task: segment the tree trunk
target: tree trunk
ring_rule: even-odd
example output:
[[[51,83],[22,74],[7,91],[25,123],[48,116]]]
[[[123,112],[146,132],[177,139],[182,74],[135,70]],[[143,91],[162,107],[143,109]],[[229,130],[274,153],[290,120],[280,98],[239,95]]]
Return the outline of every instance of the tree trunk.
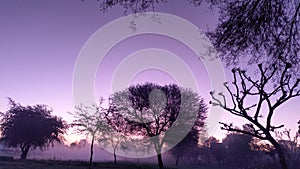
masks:
[[[92,138],[90,150],[90,156],[89,165],[89,169],[92,169],[92,165],[93,155],[93,150],[94,140],[95,136],[93,135],[92,134]]]
[[[117,164],[116,156],[116,152],[117,146],[113,146],[113,150],[114,160],[114,164]]]
[[[176,161],[175,165],[178,166],[179,158],[179,156],[176,157]]]
[[[114,152],[114,164],[117,164],[116,158],[116,154]]]
[[[159,154],[161,153],[157,154],[157,156],[159,167],[160,169],[164,169],[164,167],[161,154]]]
[[[28,152],[30,148],[30,146],[23,146],[25,147],[21,147],[21,155],[20,156],[21,160],[25,160],[27,157]]]
[[[269,141],[272,143],[276,150],[279,157],[280,164],[282,169],[288,169],[288,166],[286,162],[284,153],[283,153],[281,145],[276,141],[276,140],[272,139]]]
[[[282,169],[288,169],[288,166],[285,159],[285,156],[280,145],[278,143],[278,147],[277,147],[274,145],[277,151],[279,157],[280,163]]]

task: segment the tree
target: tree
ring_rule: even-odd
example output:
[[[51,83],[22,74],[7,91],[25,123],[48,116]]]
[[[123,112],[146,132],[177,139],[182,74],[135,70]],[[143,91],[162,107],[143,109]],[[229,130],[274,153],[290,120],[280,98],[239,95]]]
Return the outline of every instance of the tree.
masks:
[[[174,143],[172,144],[178,143],[174,138],[181,134],[179,131],[189,131],[193,125],[199,113],[200,97],[194,92],[189,89],[180,88],[176,85],[168,85],[162,86],[151,83],[147,83],[142,85],[131,86],[127,89],[114,93],[111,98],[110,111],[118,115],[114,116],[110,116],[117,118],[117,121],[122,121],[122,123],[116,123],[113,125],[126,125],[126,131],[119,127],[125,135],[134,135],[140,137],[143,142],[141,143],[148,141],[152,143],[156,152],[158,163],[160,168],[164,168],[161,154],[163,146],[167,144]]]
[[[213,157],[214,158],[218,158],[216,157],[217,155],[215,154],[219,154],[219,150],[217,149],[215,149],[215,150],[211,148],[213,144],[214,145],[220,144],[219,143],[219,139],[218,141],[215,137],[211,136],[209,138],[204,141],[200,147],[200,157],[202,161],[203,161],[205,165],[206,164],[210,166],[212,162]]]
[[[282,65],[284,70],[284,66],[283,62],[288,62],[295,66],[293,66],[294,73],[298,73],[300,44],[299,38],[300,20],[300,3],[296,1],[287,1],[275,0],[271,1],[267,0],[231,0],[227,1],[220,1],[217,6],[219,7],[220,14],[219,19],[220,21],[215,30],[211,31],[209,34],[213,43],[223,59],[230,65],[235,65],[241,62],[239,60],[244,60],[246,55],[251,56],[249,64],[265,62],[263,63]]]
[[[246,134],[236,133],[230,133],[223,139],[222,143],[226,149],[226,161],[230,163],[231,165],[235,165],[239,167],[244,167],[249,166],[249,160],[253,158],[251,158],[252,152],[250,146],[252,140],[252,136]]]
[[[2,117],[0,126],[1,132],[1,140],[6,146],[11,147],[19,147],[21,150],[21,159],[26,159],[28,153],[30,149],[35,149],[39,147],[42,151],[43,150],[51,145],[53,146],[54,141],[60,142],[64,139],[63,136],[67,128],[66,122],[60,118],[56,116],[51,115],[53,110],[45,105],[23,106],[19,103],[17,103],[10,98],[8,98],[10,107],[8,111],[4,113],[2,113]]]
[[[189,133],[174,147],[170,150],[170,153],[174,156],[176,160],[175,161],[176,166],[178,165],[180,158],[186,157],[188,158],[192,157],[193,158],[197,158],[198,154],[199,145],[200,137],[205,131],[203,130],[204,126],[204,120],[206,119],[207,109],[207,108],[203,100],[201,100],[200,103],[198,115],[194,125]]]
[[[106,124],[107,124],[105,128],[103,128],[103,133],[102,131],[101,137],[98,138],[98,142],[100,145],[107,146],[111,146],[113,151],[114,160],[114,164],[117,164],[116,153],[118,149],[119,149],[121,145],[125,140],[125,136],[122,132],[126,131],[127,132],[128,131],[126,127],[127,127],[125,121],[119,121],[121,120],[117,117],[118,115],[118,113],[114,113],[114,111],[108,110],[106,114],[105,115],[105,120]]]
[[[105,116],[107,110],[101,106],[101,105],[103,101],[102,98],[100,101],[100,105],[94,105],[90,106],[80,105],[76,106],[75,112],[69,114],[73,115],[74,119],[75,119],[71,125],[72,127],[76,127],[76,131],[77,133],[86,135],[88,137],[90,134],[91,138],[90,157],[89,162],[89,168],[91,169],[92,167],[93,154],[94,142],[96,138],[97,134],[99,134],[102,130],[106,129]]]
[[[281,146],[272,135],[272,132],[284,126],[285,125],[280,125],[276,126],[270,122],[272,122],[272,118],[277,108],[291,99],[300,95],[300,87],[299,85],[300,79],[292,80],[292,74],[288,71],[291,67],[290,63],[285,63],[285,69],[280,69],[274,64],[270,67],[265,67],[261,64],[259,64],[259,77],[256,81],[248,75],[243,69],[232,69],[234,79],[232,83],[233,85],[233,89],[230,88],[227,83],[223,83],[229,94],[232,105],[228,105],[226,97],[223,93],[219,93],[217,97],[214,92],[211,92],[212,100],[210,103],[215,106],[219,106],[228,112],[234,115],[244,119],[251,124],[247,124],[244,129],[239,129],[233,126],[233,124],[221,123],[223,125],[222,129],[230,131],[243,133],[264,140],[268,140],[276,149],[279,156],[282,169],[286,169],[288,168],[283,151]],[[273,83],[272,78],[276,73],[280,74],[279,82]],[[256,104],[250,104],[248,98],[250,98],[258,100]],[[266,122],[261,121],[263,112],[266,112]],[[262,110],[262,106],[266,106],[266,110]]]
[[[245,60],[244,56],[251,56],[249,64],[265,62],[271,65],[272,63],[279,64],[278,67],[283,61],[293,64],[294,73],[298,73],[299,61],[300,42],[299,40],[300,36],[299,32],[300,26],[300,5],[299,1],[263,0],[206,0],[205,2],[210,3],[212,8],[217,8],[219,12],[219,22],[214,30],[209,31],[207,33],[215,46],[221,57],[228,65],[235,65],[241,62],[239,60]],[[154,11],[157,5],[168,2],[168,0],[98,0],[100,3],[100,9],[105,12],[110,8],[120,6],[124,8],[126,13],[141,13],[149,11]],[[195,6],[200,6],[203,2],[203,0],[188,0],[186,1]]]
[[[129,0],[131,1],[125,0],[96,0],[99,1],[100,9],[101,11],[105,12],[110,8],[111,8],[119,6],[123,7],[125,9],[124,13],[126,13],[130,12],[135,14],[137,13],[141,13],[149,11],[153,11],[155,10],[155,6],[161,3],[165,3],[169,1],[170,0]],[[195,6],[198,6],[202,4],[203,2],[203,0],[188,0],[186,1]],[[206,0],[206,2],[208,2],[214,5],[218,4],[220,0]]]
[[[281,145],[283,148],[283,150],[288,161],[290,162],[291,168],[296,168],[297,164],[300,160],[300,156],[299,141],[299,135],[297,132],[293,138],[291,135],[291,130],[285,129],[285,130],[280,132],[276,132],[276,135],[278,139],[278,141]]]

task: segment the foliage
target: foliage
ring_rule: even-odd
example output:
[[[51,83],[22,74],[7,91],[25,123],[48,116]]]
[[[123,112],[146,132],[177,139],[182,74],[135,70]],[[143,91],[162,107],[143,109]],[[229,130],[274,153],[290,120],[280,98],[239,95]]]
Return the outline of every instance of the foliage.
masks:
[[[238,133],[229,133],[226,137],[222,142],[226,148],[226,161],[230,163],[231,165],[235,165],[240,167],[245,166],[243,167],[249,166],[249,163],[252,158],[252,151],[250,145],[252,140],[252,136],[247,135]]]
[[[155,6],[161,3],[165,3],[169,1],[170,0],[96,0],[99,1],[100,9],[101,11],[105,12],[110,8],[116,7],[119,6],[123,7],[125,9],[124,13],[126,13],[130,12],[135,14],[137,13],[141,13],[149,11],[153,11],[155,10]],[[189,3],[195,6],[198,6],[202,4],[203,2],[203,0],[187,0]],[[220,1],[218,0],[206,0],[206,2],[209,2],[213,4],[216,4]]]
[[[287,158],[288,162],[289,161],[292,168],[296,168],[297,164],[300,160],[300,149],[299,145],[300,141],[299,135],[297,132],[294,137],[292,136],[291,135],[291,130],[285,129],[285,130],[280,132],[276,132],[276,136],[278,140],[278,142],[282,145],[284,153]]]
[[[189,133],[174,147],[170,150],[171,155],[175,157],[176,161],[176,165],[178,165],[179,160],[185,157],[188,159],[192,160],[196,160],[199,152],[198,153],[200,139],[201,136],[205,130],[203,130],[204,126],[204,121],[206,118],[207,108],[203,100],[200,100],[200,103],[198,115],[194,125]]]
[[[174,143],[174,139],[173,135],[180,134],[178,131],[189,131],[195,122],[195,120],[199,114],[200,99],[198,95],[189,89],[181,88],[175,85],[168,85],[162,86],[151,83],[147,83],[142,85],[130,86],[128,89],[114,93],[111,98],[110,111],[115,116],[110,116],[110,118],[116,121],[112,127],[120,130],[127,136],[133,135],[142,137],[142,144],[148,140],[152,143],[157,154],[159,164],[160,168],[163,168],[163,164],[161,156],[163,145]],[[128,126],[124,128],[117,126]]]
[[[219,12],[219,22],[214,30],[207,32],[220,55],[228,65],[236,65],[246,58],[244,56],[251,56],[249,64],[265,62],[263,63],[282,65],[282,61],[292,63],[294,72],[296,74],[299,66],[300,37],[299,33],[300,19],[300,5],[299,1],[265,0],[207,0],[205,2],[210,3],[212,7],[217,8]],[[149,11],[154,11],[156,6],[162,3],[170,2],[167,0],[99,0],[100,9],[105,12],[110,8],[119,6],[124,8],[126,13],[141,13]],[[203,2],[203,0],[188,0],[186,1],[195,6],[200,6]]]
[[[67,127],[66,123],[60,118],[56,116],[51,115],[53,109],[49,109],[46,105],[23,106],[9,98],[9,103],[10,107],[8,111],[2,114],[1,125],[2,136],[1,139],[2,142],[9,147],[18,147],[22,150],[21,159],[26,159],[28,151],[31,149],[29,148],[35,149],[38,147],[42,150],[53,144],[54,140],[59,142],[63,140],[63,135]]]
[[[215,30],[209,33],[210,36],[215,46],[227,64],[235,65],[241,62],[239,61],[246,58],[243,56],[252,56],[248,63],[257,63],[264,62],[270,64],[270,65],[274,63],[278,66],[284,62],[288,62],[292,64],[294,69],[297,70],[299,66],[300,37],[299,33],[300,19],[300,3],[295,1],[269,0],[230,0],[228,1],[220,1],[217,6],[219,7],[220,13],[219,19],[220,21]],[[294,71],[295,74],[298,71]]]

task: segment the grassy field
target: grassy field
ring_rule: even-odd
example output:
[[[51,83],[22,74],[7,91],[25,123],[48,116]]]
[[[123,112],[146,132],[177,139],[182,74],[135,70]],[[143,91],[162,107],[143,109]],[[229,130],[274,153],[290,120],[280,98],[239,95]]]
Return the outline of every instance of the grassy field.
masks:
[[[8,160],[6,161],[0,161],[0,169],[87,169],[89,168],[88,163],[89,162],[77,161],[69,161],[47,160],[27,160],[23,161],[19,160]],[[94,163],[93,168],[94,169],[158,169],[157,165],[155,164],[141,164],[125,162],[120,162],[116,165],[111,162],[97,162],[99,163]],[[168,167],[165,169],[216,169],[214,168],[202,168],[199,166],[181,166],[179,167]]]
[[[12,160],[10,161],[0,161],[0,169],[88,169],[89,167],[88,163],[87,162],[77,161],[64,161],[44,160],[28,160],[24,161],[18,160]],[[94,163],[93,165],[93,169],[155,169],[158,167],[154,164],[139,164],[131,163],[121,162],[116,165],[110,162],[103,162],[99,163]]]

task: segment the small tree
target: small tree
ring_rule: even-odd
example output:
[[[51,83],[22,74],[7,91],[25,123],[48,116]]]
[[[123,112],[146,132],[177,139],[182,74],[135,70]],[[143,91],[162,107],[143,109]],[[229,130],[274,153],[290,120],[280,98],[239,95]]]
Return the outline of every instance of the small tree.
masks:
[[[256,80],[252,79],[244,70],[238,69],[233,69],[232,71],[234,79],[232,82],[234,89],[230,89],[227,83],[223,83],[230,96],[232,105],[228,105],[225,95],[223,93],[219,93],[219,97],[216,96],[214,92],[211,92],[212,99],[211,104],[217,106],[219,106],[228,112],[234,115],[245,119],[247,124],[247,128],[242,129],[236,128],[233,124],[221,123],[223,125],[222,129],[230,131],[243,133],[264,140],[268,140],[276,149],[279,156],[282,169],[286,169],[288,168],[283,151],[281,146],[272,135],[273,131],[284,126],[284,125],[275,126],[271,121],[276,109],[281,105],[285,103],[289,100],[300,95],[300,90],[299,85],[300,79],[295,80],[289,72],[291,65],[288,63],[284,63],[285,65],[284,69],[280,69],[274,64],[270,67],[263,68],[262,64],[259,64],[259,68],[260,78]],[[262,106],[266,106],[267,109],[266,122],[260,120],[265,110],[262,110]],[[258,100],[256,104],[252,104],[249,100],[247,102],[248,97],[255,98]],[[279,81],[271,81],[275,74],[279,74]]]
[[[190,90],[181,88],[175,85],[160,86],[152,83],[147,83],[142,85],[131,86],[126,90],[114,93],[111,98],[110,111],[118,115],[109,117],[118,120],[114,125],[127,125],[124,129],[120,128],[125,135],[133,135],[141,137],[145,140],[149,139],[153,145],[157,155],[158,164],[160,168],[164,168],[161,154],[163,146],[175,140],[171,135],[177,135],[176,131],[184,130],[184,126],[188,124],[192,127],[199,112],[200,100],[198,95]]]
[[[106,110],[101,105],[103,101],[101,98],[100,104],[99,106],[95,105],[89,106],[82,105],[76,106],[75,112],[69,114],[73,115],[74,119],[75,119],[71,125],[71,126],[76,128],[76,131],[78,134],[82,134],[86,136],[91,136],[90,159],[89,157],[89,168],[92,168],[94,142],[96,138],[97,134],[99,134],[104,127],[105,129],[105,122],[104,124],[105,118],[105,114]]]
[[[21,150],[21,159],[26,159],[28,153],[30,149],[35,149],[38,147],[43,150],[51,145],[53,146],[54,141],[60,142],[64,139],[63,136],[66,130],[67,126],[65,122],[60,118],[56,116],[51,115],[53,109],[49,109],[46,105],[23,106],[18,103],[14,102],[10,97],[9,102],[10,107],[8,111],[4,113],[2,113],[2,117],[0,126],[2,132],[1,135],[1,140],[6,146],[11,147],[19,147]]]
[[[125,140],[125,136],[123,132],[120,132],[125,130],[126,125],[120,121],[119,122],[117,117],[115,117],[119,114],[108,111],[107,112],[105,115],[105,121],[107,125],[106,126],[103,130],[101,135],[102,136],[98,138],[98,142],[100,145],[107,146],[111,146],[113,151],[114,159],[114,164],[117,164],[116,153],[120,147],[121,143]]]

